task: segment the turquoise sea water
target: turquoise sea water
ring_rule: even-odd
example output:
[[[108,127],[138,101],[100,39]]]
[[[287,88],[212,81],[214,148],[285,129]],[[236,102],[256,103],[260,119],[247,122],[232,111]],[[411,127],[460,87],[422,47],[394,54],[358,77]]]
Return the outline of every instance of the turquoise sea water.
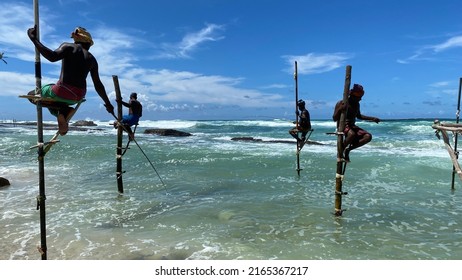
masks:
[[[286,120],[264,120],[259,121],[143,121],[138,128],[137,141],[162,178],[164,186],[138,147],[133,144],[123,158],[125,194],[118,195],[116,177],[116,132],[108,122],[99,122],[87,131],[70,131],[47,155],[45,161],[48,259],[254,259],[258,260],[279,259],[376,259],[380,260],[411,259],[462,259],[462,197],[460,180],[456,177],[455,191],[451,190],[451,161],[442,141],[435,137],[431,120],[400,120],[358,124],[373,134],[372,143],[352,152],[342,188],[349,193],[343,197],[343,217],[333,216],[336,162],[336,137],[325,134],[336,129],[332,121],[314,120],[311,139],[324,145],[306,145],[301,153],[301,176],[297,177],[295,144],[265,142],[272,140],[291,140],[288,131],[293,124]],[[40,245],[39,212],[35,209],[38,192],[38,168],[36,151],[29,148],[37,142],[35,127],[0,123],[0,175],[10,180],[12,186],[0,188],[0,259],[41,259],[36,247]],[[141,133],[148,128],[171,128],[192,133],[190,137],[165,137]],[[232,137],[254,137],[264,140],[260,142],[231,141]],[[45,139],[50,138],[54,131],[45,130]]]

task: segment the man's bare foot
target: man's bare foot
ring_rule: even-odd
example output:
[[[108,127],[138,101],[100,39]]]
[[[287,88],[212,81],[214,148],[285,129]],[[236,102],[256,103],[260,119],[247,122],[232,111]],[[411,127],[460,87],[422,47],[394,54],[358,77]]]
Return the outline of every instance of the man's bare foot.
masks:
[[[346,148],[344,152],[344,158],[343,158],[345,162],[350,162],[349,154],[351,150],[348,148]]]
[[[27,95],[36,96],[36,94],[35,90],[31,90]],[[27,99],[33,104],[36,105],[37,103],[36,101],[30,98]]]
[[[58,124],[58,131],[61,136],[63,136],[67,134],[68,130],[68,123],[65,116],[63,114],[59,114],[57,118]]]
[[[341,157],[337,157],[337,162],[344,162],[348,163],[350,161],[346,161],[345,158]]]

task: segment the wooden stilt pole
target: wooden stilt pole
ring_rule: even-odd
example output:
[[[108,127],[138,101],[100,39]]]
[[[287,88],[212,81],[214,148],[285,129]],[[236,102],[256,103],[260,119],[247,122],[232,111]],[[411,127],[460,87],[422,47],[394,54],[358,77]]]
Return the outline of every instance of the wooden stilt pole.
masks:
[[[295,108],[296,118],[295,125],[295,129],[298,129],[298,123],[299,119],[298,114],[298,65],[296,60],[295,63],[294,77],[295,83]],[[297,172],[298,176],[300,176],[300,172],[302,169],[300,167],[300,144],[298,140],[296,142],[297,144],[296,149],[297,149],[296,153],[297,159]],[[297,132],[297,138],[298,136],[298,130]]]
[[[338,136],[337,143],[337,167],[336,171],[335,202],[335,216],[341,216],[344,210],[342,210],[342,195],[347,194],[342,191],[342,184],[346,166],[346,162],[340,160],[338,159],[343,158],[344,142],[344,137],[343,132],[345,127],[346,109],[341,113],[341,114],[337,131]],[[343,99],[343,103],[347,105],[345,108],[349,108],[348,107],[348,98],[351,80],[351,70],[352,68],[349,64],[346,68],[345,82],[344,86]]]
[[[460,108],[461,102],[462,82],[462,78],[460,78],[459,85],[458,100],[456,116],[456,122],[458,125],[460,118]],[[457,160],[458,158],[458,153],[457,149],[458,143],[458,133],[455,133],[454,144],[454,152],[455,154]],[[453,164],[452,178],[451,189],[454,190],[455,188],[454,183],[455,185],[455,180],[456,168]]]
[[[123,175],[122,166],[122,143],[123,131],[123,127],[119,126],[118,125],[117,134],[117,140],[116,163],[116,171],[118,190],[120,194],[123,194],[124,190],[123,191],[123,186],[122,173]],[[113,80],[115,89],[116,97],[117,100],[122,100],[121,93],[117,75],[113,75]],[[119,102],[117,102],[117,119],[119,122],[122,118],[122,104]]]
[[[45,191],[45,179],[44,148],[42,144],[44,142],[43,137],[43,123],[42,104],[39,98],[36,105],[37,111],[37,124],[38,148],[39,179],[39,195],[37,198],[37,210],[40,210],[40,226],[41,244],[38,249],[41,254],[41,259],[46,261],[47,257],[46,232],[46,211],[45,202],[46,198]],[[35,67],[36,89],[36,95],[41,94],[41,69],[40,54],[37,48],[35,50]],[[36,29],[36,33],[37,39],[40,39],[39,24],[39,5],[38,0],[34,0],[34,21]]]

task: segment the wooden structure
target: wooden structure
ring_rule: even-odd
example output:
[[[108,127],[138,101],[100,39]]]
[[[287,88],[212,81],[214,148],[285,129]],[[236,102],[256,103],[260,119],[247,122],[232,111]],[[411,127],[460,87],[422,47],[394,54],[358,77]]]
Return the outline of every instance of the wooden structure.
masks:
[[[123,131],[124,129],[122,125],[117,125],[117,133],[116,168],[116,175],[117,181],[118,191],[121,195],[124,192],[122,174],[123,174],[122,167],[122,157],[123,153],[122,149],[122,143]],[[117,100],[122,100],[120,88],[117,76],[113,75],[113,79],[115,90]],[[123,112],[121,102],[117,102],[117,122],[121,121]]]
[[[335,182],[335,210],[334,214],[337,216],[341,216],[343,214],[342,203],[342,196],[348,194],[342,191],[342,187],[344,175],[346,168],[347,162],[343,160],[344,156],[343,154],[344,148],[344,134],[343,132],[345,127],[346,109],[341,113],[341,114],[337,129],[337,164]],[[351,72],[352,66],[346,66],[346,71],[344,87],[343,98],[343,103],[347,105],[344,107],[348,109],[348,97],[350,88],[351,80]]]
[[[439,139],[441,133],[443,141],[453,164],[453,175],[457,174],[462,181],[462,171],[458,159],[459,152],[457,150],[457,135],[462,132],[462,125],[458,124],[442,123],[436,120],[432,126],[432,128],[436,129],[436,134]],[[454,136],[454,148],[452,147],[450,138],[447,132],[452,132]],[[451,187],[454,188],[454,180]]]
[[[451,185],[451,189],[454,189],[455,179],[456,172],[462,181],[462,171],[458,159],[459,153],[457,149],[458,143],[458,136],[462,131],[462,126],[460,123],[459,125],[460,117],[461,93],[462,91],[462,77],[459,80],[459,87],[457,107],[456,118],[456,123],[442,123],[436,119],[432,127],[436,130],[435,132],[436,136],[440,139],[440,134],[442,135],[444,143],[453,164],[452,177]],[[448,132],[452,132],[454,141],[452,147]]]
[[[295,110],[296,114],[295,119],[296,117],[295,124],[295,128],[298,128],[298,120],[299,122],[298,113],[298,65],[296,60],[295,63],[294,75],[295,87]],[[296,150],[297,148],[296,154],[297,160],[296,158],[297,169],[296,169],[298,176],[300,176],[300,172],[302,169],[300,167],[300,154],[301,146],[299,141],[297,139],[296,144]],[[298,136],[298,131],[297,134]]]
[[[295,110],[296,114],[295,119],[296,117],[295,123],[295,127],[297,130],[299,126],[299,122],[298,95],[298,65],[296,60],[295,62],[295,69],[294,73],[295,87]],[[297,140],[296,143],[296,163],[297,167],[296,170],[299,177],[300,175],[300,171],[303,170],[300,166],[300,153],[305,144],[308,142],[310,137],[313,130],[311,129],[306,137],[305,141],[302,143],[301,142]],[[297,137],[301,136],[300,135],[299,131],[297,131]]]
[[[39,176],[39,194],[37,198],[37,208],[40,212],[40,229],[41,241],[39,249],[38,247],[42,260],[47,260],[46,228],[46,208],[45,199],[46,201],[45,187],[44,154],[45,156],[43,141],[43,113],[41,100],[38,100],[36,104],[37,114],[37,122],[38,154]],[[36,47],[35,50],[35,69],[36,87],[35,91],[36,95],[41,95],[41,68],[40,53]],[[34,21],[36,28],[36,35],[38,39],[40,38],[39,25],[39,5],[38,0],[34,0],[33,3],[34,17]]]
[[[122,147],[123,130],[130,134],[129,129],[123,124],[121,122],[123,116],[122,103],[117,101],[117,118],[114,114],[116,121],[118,131],[117,132],[117,140],[116,163],[116,175],[119,193],[123,195],[123,180],[122,175],[124,172],[122,169],[122,158],[128,148],[130,142],[133,141],[137,146],[149,163],[167,192],[166,186],[151,160],[148,157],[136,140],[135,138],[129,138],[128,142],[126,147]],[[113,78],[116,96],[116,100],[122,100],[118,77],[114,75]],[[136,130],[136,126],[133,132],[133,134]]]
[[[45,174],[45,156],[52,146],[58,142],[59,132],[58,130],[53,137],[48,142],[44,142],[43,131],[43,107],[52,108],[58,108],[52,104],[56,102],[49,98],[45,98],[41,96],[41,91],[42,87],[41,82],[41,57],[39,50],[35,47],[35,62],[34,66],[35,70],[35,89],[34,94],[28,95],[22,95],[18,97],[27,99],[36,105],[37,115],[37,145],[32,146],[31,148],[37,148],[38,152],[39,185],[39,194],[37,197],[37,208],[40,212],[40,245],[38,249],[41,255],[41,260],[47,260],[46,226],[46,211]],[[39,41],[40,39],[39,12],[39,0],[34,0],[33,2],[34,22],[36,30],[36,36]],[[84,100],[79,101],[73,111],[68,115],[66,121],[68,122],[73,116]]]

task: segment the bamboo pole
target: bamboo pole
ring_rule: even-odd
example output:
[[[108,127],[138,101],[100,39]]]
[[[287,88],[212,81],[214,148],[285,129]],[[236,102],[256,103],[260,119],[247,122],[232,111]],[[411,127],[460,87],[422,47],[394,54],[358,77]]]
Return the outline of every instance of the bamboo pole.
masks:
[[[441,128],[442,129],[454,131],[462,131],[462,124],[446,123],[440,123],[437,119],[434,124],[432,126]]]
[[[117,132],[117,140],[116,163],[116,175],[118,188],[118,192],[122,195],[124,191],[123,188],[123,184],[122,173],[123,175],[122,166],[122,147],[123,127],[120,125],[118,125]],[[113,75],[113,80],[115,89],[116,97],[117,101],[122,99],[121,94],[118,78],[116,75]],[[122,106],[121,102],[117,102],[117,117],[118,115],[117,121],[120,121],[122,118]]]
[[[345,82],[344,87],[343,98],[343,102],[346,106],[345,105],[345,110],[343,110],[340,117],[339,124],[337,131],[338,138],[337,139],[337,167],[336,171],[335,202],[335,216],[341,216],[344,210],[342,210],[342,196],[347,193],[342,192],[342,184],[346,166],[346,162],[340,160],[338,159],[343,158],[344,142],[344,137],[343,133],[345,126],[346,111],[348,107],[348,98],[351,80],[351,70],[352,68],[349,64],[346,68]]]
[[[432,128],[442,131],[450,131],[454,133],[462,133],[462,129],[458,127],[448,126],[445,124],[435,124],[431,126],[433,127]]]
[[[38,149],[39,180],[39,194],[37,198],[37,210],[40,210],[40,227],[41,243],[38,249],[41,254],[41,260],[47,260],[46,230],[46,206],[45,202],[46,198],[45,191],[45,168],[44,158],[43,135],[43,113],[41,100],[39,98],[36,103],[37,115],[37,127]],[[36,87],[35,91],[36,95],[41,95],[41,70],[40,53],[36,47],[35,50],[35,69]],[[39,24],[39,5],[38,0],[33,0],[34,22],[36,30],[36,35],[38,40],[40,39]]]
[[[456,116],[456,121],[457,125],[459,123],[460,115],[460,106],[461,100],[462,82],[462,78],[460,78],[459,85],[458,100]],[[454,144],[454,151],[456,158],[457,160],[458,158],[458,153],[457,149],[458,143],[458,133],[455,133]],[[452,178],[451,189],[454,190],[455,188],[454,183],[455,185],[455,179],[456,167],[457,166],[453,165]]]
[[[39,98],[36,103],[37,115],[37,127],[38,149],[39,182],[39,194],[37,197],[37,210],[40,210],[40,231],[41,241],[39,251],[41,254],[41,259],[46,261],[47,257],[46,232],[46,206],[45,202],[46,198],[45,189],[45,168],[44,158],[43,135],[43,113],[41,100]],[[36,47],[35,50],[35,69],[36,87],[35,91],[36,95],[41,95],[41,70],[40,53]],[[33,0],[34,22],[36,30],[36,35],[38,40],[40,39],[39,24],[39,5],[38,0]]]
[[[453,148],[451,147],[449,138],[448,134],[446,130],[442,130],[440,131],[443,137],[443,141],[447,150],[452,161],[454,170],[452,171],[454,172],[453,174],[457,173],[462,181],[462,171],[458,161],[458,157],[457,154]]]
[[[296,115],[295,128],[297,131],[297,138],[298,136],[298,123],[299,119],[298,114],[298,65],[296,60],[295,62],[294,78],[295,82],[295,111]],[[298,140],[296,142],[297,147],[296,145],[297,152],[296,150],[297,162],[297,173],[299,177],[300,175],[300,170],[301,172],[300,163],[300,144]]]

